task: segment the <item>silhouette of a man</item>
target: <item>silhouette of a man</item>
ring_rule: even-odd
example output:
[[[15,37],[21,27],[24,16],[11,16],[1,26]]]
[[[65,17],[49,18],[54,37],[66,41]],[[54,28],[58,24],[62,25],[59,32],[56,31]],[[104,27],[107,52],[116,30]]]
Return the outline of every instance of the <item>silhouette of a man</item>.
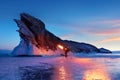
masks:
[[[69,49],[67,48],[63,49],[65,50],[65,52],[64,56],[67,57],[68,55]]]

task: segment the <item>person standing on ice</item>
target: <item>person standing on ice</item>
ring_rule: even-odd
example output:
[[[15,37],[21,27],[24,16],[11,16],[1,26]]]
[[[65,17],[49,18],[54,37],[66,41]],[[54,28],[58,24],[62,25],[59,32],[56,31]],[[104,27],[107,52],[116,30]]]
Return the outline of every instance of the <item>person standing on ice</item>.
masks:
[[[58,43],[57,47],[64,51],[64,56],[67,57],[68,55],[69,50],[70,52],[69,48],[63,46],[59,44]]]
[[[64,54],[65,57],[69,56],[68,55],[69,49],[68,48],[64,48],[65,53]]]

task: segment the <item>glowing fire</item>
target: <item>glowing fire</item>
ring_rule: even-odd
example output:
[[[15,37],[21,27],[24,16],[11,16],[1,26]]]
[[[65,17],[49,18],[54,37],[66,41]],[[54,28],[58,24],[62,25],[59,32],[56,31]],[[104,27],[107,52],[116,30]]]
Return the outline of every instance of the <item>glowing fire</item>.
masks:
[[[64,47],[63,46],[58,44],[58,46],[57,44],[58,48],[62,49],[63,51]]]

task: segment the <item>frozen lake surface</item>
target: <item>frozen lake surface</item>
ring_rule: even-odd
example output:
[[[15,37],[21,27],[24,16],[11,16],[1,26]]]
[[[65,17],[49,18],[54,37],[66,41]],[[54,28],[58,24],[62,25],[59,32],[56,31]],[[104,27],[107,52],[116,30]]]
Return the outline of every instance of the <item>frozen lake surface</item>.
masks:
[[[48,63],[53,65],[54,67],[54,74],[52,76],[52,80],[120,80],[120,55],[118,54],[114,54],[96,55],[92,54],[94,55],[86,55],[88,56],[82,55],[70,56],[66,58],[62,56],[50,57],[0,57],[0,80],[19,80],[18,68],[22,66],[28,66],[35,65],[39,65],[40,62]]]

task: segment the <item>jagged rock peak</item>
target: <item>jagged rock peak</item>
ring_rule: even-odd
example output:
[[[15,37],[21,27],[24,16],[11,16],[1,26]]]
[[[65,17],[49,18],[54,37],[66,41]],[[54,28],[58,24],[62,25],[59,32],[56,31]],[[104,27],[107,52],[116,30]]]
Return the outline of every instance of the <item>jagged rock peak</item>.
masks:
[[[26,13],[22,13],[20,14],[21,18],[21,22],[22,20],[25,24],[26,22],[26,25],[31,26],[37,25],[38,27],[38,25],[44,29],[45,29],[45,25],[41,20],[34,17]]]
[[[21,19],[21,21],[24,22],[24,23],[30,30],[36,34],[39,34],[40,31],[45,30],[45,24],[40,20],[26,13],[22,13],[21,15],[20,13]]]
[[[32,44],[39,48],[44,48],[46,50],[50,49],[52,50],[56,50],[57,43],[58,44],[62,42],[60,38],[56,37],[56,36],[45,29],[45,24],[40,20],[26,13],[24,13],[20,14],[21,17],[20,18],[22,19],[18,20],[15,19],[15,21],[18,25],[19,29],[18,31],[20,35],[21,39],[25,40],[27,44],[28,43],[31,42]]]

